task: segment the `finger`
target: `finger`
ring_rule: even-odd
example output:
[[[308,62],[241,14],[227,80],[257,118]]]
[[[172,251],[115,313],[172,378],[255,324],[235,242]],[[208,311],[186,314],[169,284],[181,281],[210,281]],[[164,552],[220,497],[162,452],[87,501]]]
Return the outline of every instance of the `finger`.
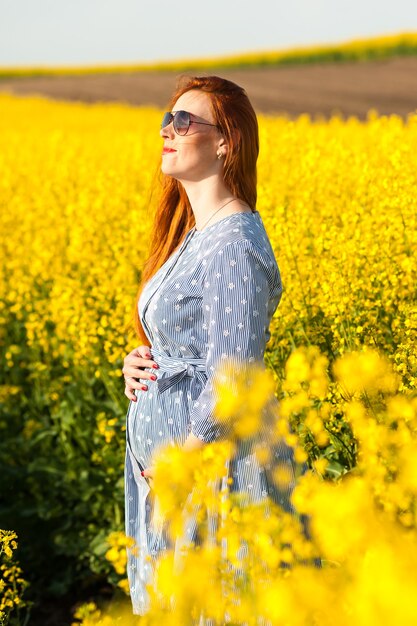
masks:
[[[130,377],[124,377],[125,385],[133,390],[134,389],[142,389],[145,384],[140,381],[141,380],[136,378]]]
[[[132,365],[138,367],[151,367],[155,362],[152,358],[150,349],[145,346],[140,347],[135,349],[128,354],[124,359],[124,367]],[[139,351],[139,348],[147,348],[144,350]]]
[[[136,390],[131,387],[127,385],[126,384],[124,392],[127,397],[135,402],[137,401],[137,397],[135,393]],[[140,390],[139,388],[139,391],[146,391],[144,390]]]
[[[136,396],[126,387],[124,392],[128,399],[134,402],[138,401],[137,400]]]
[[[156,376],[155,369],[151,368],[150,367],[150,371],[142,370],[144,369],[129,367],[122,370],[125,379],[129,378],[138,379],[152,379],[152,376]]]
[[[140,366],[138,365],[134,366],[130,364],[125,364],[122,369],[122,373],[125,379],[129,378],[138,379],[144,378],[145,379],[152,379],[152,375],[153,376],[157,375],[158,365],[151,361],[150,361],[154,366],[146,366],[148,369],[144,369],[145,366]]]
[[[125,358],[129,358],[131,354],[132,355],[131,359],[141,359],[145,361],[150,360],[149,367],[150,366],[152,366],[150,364],[153,363],[152,358],[151,349],[149,346],[145,345],[140,345],[142,346],[138,346],[133,352]]]
[[[133,357],[126,357],[124,364],[124,367],[129,368],[129,367],[140,368],[149,367],[151,368],[156,363],[151,357],[150,359],[139,357],[135,357],[131,356]]]

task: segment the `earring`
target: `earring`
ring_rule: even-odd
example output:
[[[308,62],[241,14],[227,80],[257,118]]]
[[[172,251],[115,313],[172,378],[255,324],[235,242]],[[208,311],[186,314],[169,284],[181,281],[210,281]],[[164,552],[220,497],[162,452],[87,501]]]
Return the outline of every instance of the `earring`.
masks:
[[[217,158],[220,159],[221,159],[223,155],[221,154],[223,153],[219,152],[217,154]]]

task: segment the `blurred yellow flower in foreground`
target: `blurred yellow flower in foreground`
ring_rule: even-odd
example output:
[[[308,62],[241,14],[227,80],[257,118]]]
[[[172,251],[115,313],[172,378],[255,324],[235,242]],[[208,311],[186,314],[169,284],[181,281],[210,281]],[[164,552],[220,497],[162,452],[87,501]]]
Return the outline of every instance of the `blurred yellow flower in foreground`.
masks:
[[[245,439],[250,438],[257,434],[263,426],[262,417],[264,410],[274,394],[275,384],[272,374],[263,366],[256,363],[238,367],[230,360],[225,360],[218,368],[217,377],[215,381],[215,390],[217,401],[215,412],[218,420],[226,425],[229,437],[233,439]]]
[[[360,353],[351,353],[336,360],[333,364],[333,370],[336,377],[351,396],[357,392],[366,391],[367,393],[374,394],[380,391],[393,393],[397,390],[400,382],[398,375],[396,375],[389,360],[383,355],[369,348]]]

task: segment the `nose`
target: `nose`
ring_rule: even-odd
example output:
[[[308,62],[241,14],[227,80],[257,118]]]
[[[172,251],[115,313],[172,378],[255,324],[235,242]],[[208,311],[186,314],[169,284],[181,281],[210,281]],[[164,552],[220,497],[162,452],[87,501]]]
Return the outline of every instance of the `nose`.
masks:
[[[168,125],[160,129],[160,136],[163,138],[171,138],[173,137],[175,133],[173,127],[173,122],[171,121]]]

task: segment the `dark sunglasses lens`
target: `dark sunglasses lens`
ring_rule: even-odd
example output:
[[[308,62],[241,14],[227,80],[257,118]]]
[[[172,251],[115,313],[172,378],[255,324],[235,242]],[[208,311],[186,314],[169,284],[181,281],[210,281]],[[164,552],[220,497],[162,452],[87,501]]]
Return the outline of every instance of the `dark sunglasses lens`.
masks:
[[[170,112],[166,112],[163,117],[162,123],[161,124],[161,128],[164,128],[169,125],[172,120],[173,117],[171,113]]]
[[[189,129],[190,123],[190,117],[188,112],[184,111],[179,111],[175,113],[174,120],[174,130],[180,135],[185,135]]]

